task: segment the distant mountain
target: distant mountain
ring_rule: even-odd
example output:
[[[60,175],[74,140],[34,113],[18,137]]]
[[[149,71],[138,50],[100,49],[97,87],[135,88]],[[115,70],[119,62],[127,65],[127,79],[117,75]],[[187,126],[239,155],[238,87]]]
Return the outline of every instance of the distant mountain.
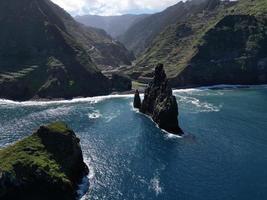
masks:
[[[152,76],[152,71],[157,62],[161,62],[165,64],[165,68],[168,75],[173,86],[178,87],[186,87],[219,84],[256,84],[267,83],[267,4],[266,0],[242,0],[233,2],[229,1],[207,0],[192,6],[192,2],[183,3],[184,7],[193,6],[190,10],[187,15],[183,16],[183,20],[180,18],[174,23],[168,26],[159,33],[148,45],[145,51],[137,60],[134,68],[129,71],[132,77],[145,82]]]
[[[11,0],[7,1],[0,1],[0,26],[5,28],[0,29],[0,98],[4,98],[20,100],[35,98],[71,98],[77,96],[89,96],[109,93],[111,90],[111,81],[101,74],[97,66],[109,65],[118,66],[121,64],[130,64],[132,56],[123,45],[112,40],[104,31],[92,28],[88,28],[78,23],[67,13],[49,0]]]
[[[204,5],[200,3],[205,0],[194,0],[192,1],[180,2],[175,5],[170,7],[159,13],[153,14],[139,21],[131,26],[126,32],[126,33],[120,36],[119,39],[128,49],[134,51],[135,55],[140,55],[163,30],[168,26],[178,21],[182,21],[187,19],[191,15],[196,12],[203,10],[199,4]]]
[[[150,15],[143,14],[139,15],[126,14],[128,15],[114,16],[107,16],[89,15],[79,16],[75,17],[76,20],[81,23],[87,26],[89,26],[102,29],[104,30],[110,35],[114,38],[116,38],[119,36],[124,34],[128,29],[130,27],[134,24],[141,20],[145,18]]]

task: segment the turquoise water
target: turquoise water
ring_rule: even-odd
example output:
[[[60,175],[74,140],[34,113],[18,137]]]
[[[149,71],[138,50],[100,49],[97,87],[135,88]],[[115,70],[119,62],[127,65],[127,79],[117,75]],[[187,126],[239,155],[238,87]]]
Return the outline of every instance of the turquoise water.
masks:
[[[180,117],[180,124],[187,134],[184,138],[179,138],[169,134],[165,134],[148,118],[133,110],[131,104],[132,100],[131,96],[100,97],[50,103],[39,103],[31,102],[17,103],[0,99],[0,147],[10,144],[30,134],[42,124],[57,120],[65,121],[70,125],[81,139],[81,143],[85,159],[90,168],[89,182],[90,184],[88,192],[84,195],[83,199],[99,199],[121,200],[125,199],[166,200],[251,200],[260,200],[267,199],[267,86],[257,86],[249,88],[237,89],[232,88],[215,90],[207,89],[198,89],[180,90],[175,92],[179,105]]]

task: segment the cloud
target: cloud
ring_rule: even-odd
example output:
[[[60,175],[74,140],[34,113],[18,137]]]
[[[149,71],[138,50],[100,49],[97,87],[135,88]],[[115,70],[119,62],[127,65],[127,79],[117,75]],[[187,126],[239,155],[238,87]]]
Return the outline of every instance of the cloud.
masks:
[[[130,13],[150,13],[160,11],[164,9],[169,6],[173,5],[181,0],[51,0],[60,6],[73,15],[93,14],[102,15],[118,15]]]

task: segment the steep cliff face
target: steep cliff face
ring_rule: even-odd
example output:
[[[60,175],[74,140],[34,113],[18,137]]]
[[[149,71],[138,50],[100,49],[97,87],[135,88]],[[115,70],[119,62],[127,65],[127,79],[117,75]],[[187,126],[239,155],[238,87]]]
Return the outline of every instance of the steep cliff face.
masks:
[[[150,78],[153,67],[157,62],[165,63],[165,69],[168,76],[171,79],[170,84],[175,87],[187,87],[218,84],[259,84],[266,83],[266,57],[263,53],[267,50],[266,43],[267,2],[263,0],[246,1],[248,0],[231,1],[203,0],[195,7],[199,7],[182,21],[178,20],[161,32],[146,50],[144,54],[137,59],[136,64],[131,71],[130,69],[128,74],[139,74],[137,80],[141,81]]]
[[[267,83],[267,57],[266,53],[267,45],[267,20],[253,16],[245,15],[233,15],[225,17],[217,23],[215,27],[208,31],[203,38],[202,44],[198,47],[198,51],[184,71],[178,76],[176,81],[181,85],[201,85],[224,84],[260,84]]]
[[[196,5],[192,3],[197,1],[192,1],[191,5],[192,9],[189,10],[183,19],[179,19],[165,29],[162,29],[160,33],[150,44],[150,45],[142,55],[137,59],[136,64],[133,71],[138,71],[142,72],[142,76],[146,77],[149,76],[149,72],[153,71],[153,67],[156,63],[161,62],[165,64],[165,69],[168,77],[173,78],[178,74],[185,68],[187,64],[197,51],[197,47],[201,39],[201,38],[210,27],[215,25],[219,17],[220,19],[221,10],[224,10],[224,6],[227,7],[232,5],[232,3],[224,3],[227,5],[221,5],[220,1],[214,0],[204,0],[197,3]]]
[[[72,17],[61,8],[53,3],[49,0],[45,0],[50,10],[54,10],[53,11],[63,23],[68,33],[69,34],[74,37],[77,42],[84,47],[98,67],[110,66],[117,67],[120,65],[129,65],[134,58],[133,54],[126,49],[122,44],[117,41],[113,40],[104,30],[91,27],[87,27],[81,24],[76,22]],[[109,52],[109,54],[106,53]]]
[[[58,122],[46,126],[42,126],[32,135],[4,149],[0,150],[0,199],[12,200],[13,199],[26,199],[30,200],[37,199],[43,200],[52,199],[61,199],[72,200],[76,199],[77,195],[76,193],[77,185],[81,180],[82,177],[89,173],[86,165],[83,161],[83,157],[79,141],[74,132],[63,123]]]
[[[181,1],[174,5],[161,12],[148,16],[134,24],[122,35],[118,38],[122,43],[126,45],[127,48],[135,52],[136,55],[139,56],[143,54],[146,49],[151,47],[152,42],[157,38],[157,36],[169,26],[178,22],[182,22],[190,18],[193,14],[200,13],[205,9],[213,9],[217,4],[220,0],[194,0],[190,1],[181,2]]]
[[[141,105],[140,111],[143,113],[152,117],[153,121],[157,123],[160,128],[174,134],[181,135],[184,133],[179,126],[178,119],[178,107],[177,103],[176,98],[172,93],[172,89],[169,87],[167,78],[162,64],[158,64],[155,70],[154,78],[153,80],[146,89],[144,95],[144,99]],[[137,92],[135,96],[134,106],[138,108],[138,99],[140,99],[139,95]]]
[[[125,63],[130,63],[127,54],[131,54],[120,44],[115,42],[103,31],[83,26],[74,21],[71,16],[62,9],[48,0],[10,0],[10,1],[0,1],[0,27],[6,27],[0,30],[0,98],[5,98],[19,100],[25,100],[37,97],[42,98],[70,98],[78,96],[89,96],[105,94],[111,92],[111,82],[97,69],[97,65],[102,65],[110,62],[110,65],[119,65]]]

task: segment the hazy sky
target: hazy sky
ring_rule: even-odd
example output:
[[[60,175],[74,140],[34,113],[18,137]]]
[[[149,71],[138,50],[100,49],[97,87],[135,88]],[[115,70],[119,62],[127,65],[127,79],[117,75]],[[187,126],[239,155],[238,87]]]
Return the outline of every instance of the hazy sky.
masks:
[[[130,13],[132,14],[137,13],[135,14],[142,13],[151,13],[163,10],[163,9],[174,4],[181,0],[51,0],[55,3],[62,7],[67,11],[74,16],[79,15],[86,14],[109,15],[117,15]]]

